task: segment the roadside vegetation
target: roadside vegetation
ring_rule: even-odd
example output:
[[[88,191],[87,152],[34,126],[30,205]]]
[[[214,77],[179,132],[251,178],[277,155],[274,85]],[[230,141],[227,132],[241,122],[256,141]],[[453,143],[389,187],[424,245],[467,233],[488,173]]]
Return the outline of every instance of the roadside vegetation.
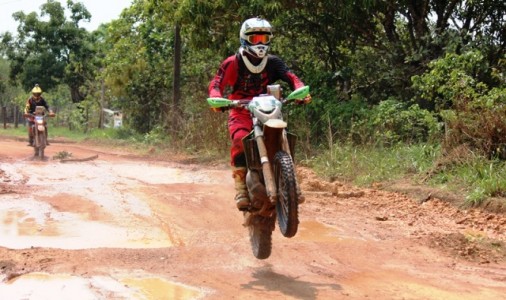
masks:
[[[504,199],[506,191],[506,64],[506,33],[504,29],[505,1],[369,1],[262,1],[136,1],[115,20],[90,33],[79,25],[92,17],[82,4],[68,0],[66,8],[59,2],[49,0],[40,9],[30,13],[17,13],[12,19],[20,25],[17,33],[0,33],[0,101],[2,106],[22,108],[34,83],[39,83],[45,91],[44,95],[57,113],[51,133],[79,140],[90,139],[135,145],[160,151],[176,151],[199,157],[226,160],[228,153],[226,114],[211,112],[206,106],[207,86],[222,60],[237,51],[239,26],[247,18],[260,15],[270,20],[275,29],[271,52],[284,58],[290,68],[310,86],[313,102],[308,106],[290,108],[286,113],[292,131],[298,135],[297,160],[330,179],[348,180],[364,186],[401,179],[460,193],[466,205],[483,205],[490,197]],[[124,117],[121,128],[111,129],[103,113],[104,109],[120,111]]]

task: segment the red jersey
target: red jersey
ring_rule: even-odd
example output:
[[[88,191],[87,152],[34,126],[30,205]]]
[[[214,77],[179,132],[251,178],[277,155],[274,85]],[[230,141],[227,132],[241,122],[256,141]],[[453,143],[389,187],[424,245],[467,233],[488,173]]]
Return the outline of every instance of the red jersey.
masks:
[[[292,73],[283,61],[278,57],[274,55],[268,55],[265,68],[259,73],[252,73],[245,65],[239,53],[225,59],[222,63],[217,73],[210,83],[208,91],[210,97],[223,97],[223,93],[226,87],[232,87],[231,94],[227,97],[232,100],[245,99],[250,99],[255,96],[267,93],[267,85],[274,84],[277,80],[282,80],[289,84],[291,89],[294,90],[305,85],[296,75]]]

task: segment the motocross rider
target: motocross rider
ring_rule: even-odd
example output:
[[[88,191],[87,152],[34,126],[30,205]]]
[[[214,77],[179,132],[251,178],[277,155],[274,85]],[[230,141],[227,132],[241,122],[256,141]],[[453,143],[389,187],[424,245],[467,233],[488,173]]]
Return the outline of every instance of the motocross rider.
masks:
[[[32,90],[32,95],[26,102],[24,112],[26,114],[34,114],[37,106],[44,106],[51,116],[54,113],[50,110],[46,100],[42,96],[42,90],[38,84],[36,84]],[[33,119],[27,119],[28,123],[27,129],[28,127],[29,142],[28,146],[33,146],[34,140],[33,132],[32,131],[32,127],[34,123]],[[46,139],[46,145],[50,145],[47,139],[47,126],[45,131]]]
[[[281,79],[290,85],[291,90],[303,87],[304,83],[293,73],[289,69],[285,63],[277,56],[268,54],[272,37],[272,27],[267,20],[260,18],[250,18],[243,22],[239,35],[241,45],[237,53],[225,59],[221,64],[216,74],[210,83],[208,89],[209,97],[223,97],[223,92],[228,85],[232,89],[227,99],[234,100],[251,99],[255,96],[267,93],[267,86],[272,84]],[[234,108],[229,111],[228,123],[229,135],[232,141],[231,150],[231,157],[232,177],[234,178],[236,194],[235,199],[237,208],[242,211],[248,209],[250,201],[245,181],[247,169],[242,139],[252,131],[252,120],[248,110],[241,108]],[[312,101],[309,95],[297,104],[306,104]],[[212,110],[220,111],[220,108]]]

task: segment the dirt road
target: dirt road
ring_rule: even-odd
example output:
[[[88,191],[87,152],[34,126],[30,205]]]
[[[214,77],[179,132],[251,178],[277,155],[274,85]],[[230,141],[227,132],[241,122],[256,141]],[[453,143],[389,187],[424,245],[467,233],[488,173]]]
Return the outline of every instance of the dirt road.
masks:
[[[335,182],[330,183],[319,180],[308,169],[298,168],[307,202],[301,206],[299,231],[294,238],[286,239],[276,230],[273,235],[273,249],[271,257],[265,260],[256,260],[251,253],[246,229],[241,226],[242,216],[234,207],[232,179],[226,164],[212,167],[170,161],[170,154],[162,161],[138,156],[110,148],[53,142],[46,152],[50,159],[43,161],[32,161],[32,151],[23,140],[0,138],[0,299],[258,299],[506,299],[506,219],[504,215],[472,210],[461,211],[435,198],[421,203],[402,195],[378,190],[356,188]],[[71,152],[74,158],[98,157],[90,161],[64,163],[51,157],[61,151]]]

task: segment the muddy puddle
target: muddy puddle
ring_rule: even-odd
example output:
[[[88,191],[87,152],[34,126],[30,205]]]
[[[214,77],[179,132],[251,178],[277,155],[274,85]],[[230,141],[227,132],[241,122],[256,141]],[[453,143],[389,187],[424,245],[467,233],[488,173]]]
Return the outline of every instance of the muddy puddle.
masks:
[[[160,248],[172,246],[175,237],[167,232],[167,225],[160,222],[149,203],[137,193],[139,187],[153,185],[165,185],[202,182],[212,182],[218,180],[202,172],[196,173],[166,166],[132,162],[112,164],[97,161],[83,164],[41,163],[28,169],[25,163],[0,164],[4,184],[18,187],[21,192],[0,195],[0,246],[15,249],[43,247],[70,249],[107,248]]]
[[[31,273],[14,278],[0,285],[0,291],[1,299],[73,299],[77,300],[116,299],[147,299],[152,300],[173,299],[175,300],[198,299],[205,295],[205,291],[200,289],[173,282],[160,278],[147,276],[133,277],[124,277],[120,276],[116,278],[105,276],[94,276],[89,278],[73,276],[63,274]]]

